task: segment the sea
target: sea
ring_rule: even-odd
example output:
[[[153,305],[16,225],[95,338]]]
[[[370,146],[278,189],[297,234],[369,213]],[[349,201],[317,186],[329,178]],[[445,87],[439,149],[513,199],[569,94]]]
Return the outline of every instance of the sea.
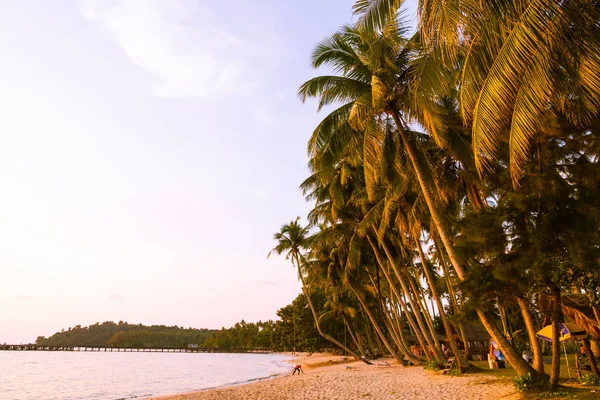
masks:
[[[160,396],[247,383],[259,380],[271,378],[283,373],[290,373],[289,356],[269,354],[172,353],[76,352],[8,351],[0,351],[0,400],[111,400],[142,399],[152,396]]]

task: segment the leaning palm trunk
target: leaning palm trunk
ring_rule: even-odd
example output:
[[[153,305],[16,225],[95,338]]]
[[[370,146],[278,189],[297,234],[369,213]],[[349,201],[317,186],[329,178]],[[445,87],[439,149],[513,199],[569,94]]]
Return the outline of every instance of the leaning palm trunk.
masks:
[[[399,322],[398,315],[394,315],[394,321],[389,315],[388,317],[389,323],[394,334],[396,338],[396,342],[400,351],[404,354],[405,360],[407,359],[414,365],[420,365],[420,361],[407,347],[402,334],[402,327]]]
[[[343,320],[346,327],[356,347],[359,351],[361,355],[361,358],[365,356],[366,356],[366,354],[362,345],[357,338],[346,318],[347,317],[343,316]]]
[[[375,319],[364,299],[358,292],[348,280],[348,285],[356,297],[359,301],[363,309],[372,323],[373,327],[386,348],[395,359],[400,363],[402,363],[402,359],[393,348],[388,341],[385,336],[379,325]]]
[[[533,364],[535,369],[540,373],[545,374],[544,369],[542,349],[540,342],[536,335],[536,330],[532,316],[529,307],[528,303],[521,297],[517,297],[517,301],[523,317],[530,343],[531,348],[533,353]]]
[[[391,114],[397,126],[400,137],[413,166],[415,173],[425,200],[438,233],[458,277],[461,281],[465,281],[465,276],[464,271],[459,262],[440,214],[435,206],[433,196],[431,189],[425,182],[424,172],[417,159],[416,150],[401,122],[399,113],[395,111]],[[523,375],[529,373],[535,378],[542,378],[539,373],[524,360],[516,351],[495,325],[493,321],[487,316],[483,310],[478,307],[476,311],[482,323],[490,335],[496,342],[508,361],[519,375]]]
[[[442,353],[440,342],[437,338],[433,323],[432,315],[429,311],[425,297],[425,295],[419,284],[418,288],[417,285],[416,278],[410,274],[410,272],[406,266],[404,269],[406,276],[408,282],[412,291],[416,304],[418,304],[420,308],[420,314],[423,318],[429,330],[429,332],[433,340],[435,347],[439,349]]]
[[[446,282],[448,292],[455,315],[458,315],[460,311],[456,295],[451,281],[442,250],[436,238],[432,236],[433,241],[436,248],[439,253],[439,259]],[[464,346],[464,356],[465,360],[469,360],[469,350],[468,343],[463,325],[462,323],[458,323],[454,325],[457,326],[460,336]]]
[[[401,339],[389,313],[385,311],[384,316],[384,322],[398,350],[402,355],[404,360],[408,358],[413,364],[418,364],[419,362],[406,347]]]
[[[561,312],[560,305],[560,290],[556,287],[552,290],[554,291],[551,317],[552,333],[552,363],[550,380],[550,384],[553,389],[557,389],[560,375],[560,360],[561,356],[560,341],[560,330],[559,325]]]
[[[389,333],[393,343],[396,347],[397,351],[403,360],[407,357],[407,352],[405,348],[403,348],[397,332],[394,327],[389,314],[385,312],[384,316],[383,321]]]
[[[376,257],[376,259],[382,270],[386,279],[388,281],[393,293],[400,304],[401,308],[405,312],[408,321],[416,336],[417,340],[423,349],[427,349],[425,340],[412,315],[409,311],[395,282],[390,275],[389,271],[385,267],[382,260],[378,249],[369,235],[366,236],[371,246]],[[430,358],[429,353],[425,352],[426,356],[429,361]]]
[[[468,361],[466,360],[453,339],[452,331],[441,301],[437,288],[433,279],[433,276],[425,259],[425,257],[419,238],[415,237],[414,239],[421,259],[422,265],[432,296],[434,299],[438,308],[439,315],[442,322],[450,349],[458,362],[458,369],[460,373],[464,369],[468,369],[469,365]]]
[[[302,289],[307,299],[308,304],[313,316],[315,322],[316,328],[320,336],[321,336],[353,356],[358,360],[361,360],[366,363],[370,365],[371,363],[367,360],[361,357],[355,352],[346,346],[329,335],[323,332],[320,326],[319,319],[315,309],[313,305],[305,283],[304,278],[300,270],[300,264],[298,259],[296,259],[296,263],[298,268],[298,272],[301,279],[302,285]]]
[[[582,344],[587,355],[589,360],[591,369],[594,374],[598,376],[600,376],[596,360],[596,356],[592,350],[590,344],[590,339],[586,338],[582,340]]]
[[[414,311],[414,314],[421,331],[430,348],[433,352],[435,357],[439,364],[445,364],[446,360],[445,357],[441,351],[436,345],[428,330],[420,312],[421,307],[417,306],[410,295],[411,291],[402,274],[399,268],[396,264],[389,250],[383,241],[380,241],[381,245],[396,276],[407,296],[409,302]],[[424,348],[427,354],[426,348]]]

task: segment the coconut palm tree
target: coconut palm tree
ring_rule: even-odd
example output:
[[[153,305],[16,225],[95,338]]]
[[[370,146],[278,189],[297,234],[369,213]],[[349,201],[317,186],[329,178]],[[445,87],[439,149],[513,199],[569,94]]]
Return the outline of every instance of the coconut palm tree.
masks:
[[[600,111],[600,78],[597,73],[600,68],[600,12],[596,2],[584,0],[563,1],[545,0],[516,0],[499,2],[472,0],[451,1],[445,0],[420,0],[418,8],[419,36],[425,46],[434,54],[441,65],[453,69],[459,64],[458,77],[460,108],[465,124],[472,129],[474,155],[479,169],[485,170],[497,156],[501,141],[508,138],[511,174],[515,185],[522,174],[532,141],[545,121],[563,114],[575,125],[587,125]],[[401,12],[402,0],[357,0],[353,9],[359,16],[358,25],[369,31],[384,31],[390,20],[395,20]]]
[[[309,228],[300,226],[299,217],[289,223],[282,226],[280,231],[275,234],[273,238],[277,241],[277,245],[269,252],[268,257],[274,252],[280,255],[285,253],[285,258],[290,260],[293,266],[297,268],[298,275],[302,283],[302,289],[305,295],[313,316],[317,330],[322,337],[339,347],[356,358],[370,364],[368,361],[362,358],[355,352],[340,342],[324,332],[321,328],[319,317],[313,304],[304,277],[304,273],[302,269],[304,264],[304,257],[302,253],[302,249],[306,244],[306,239],[309,232]]]

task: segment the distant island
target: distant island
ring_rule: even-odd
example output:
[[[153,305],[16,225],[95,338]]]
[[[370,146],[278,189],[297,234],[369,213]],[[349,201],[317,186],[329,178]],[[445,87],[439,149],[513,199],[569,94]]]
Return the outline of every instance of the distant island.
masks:
[[[248,349],[263,348],[278,351],[313,351],[328,349],[332,346],[321,337],[316,329],[312,315],[304,295],[300,295],[289,305],[276,311],[280,320],[250,323],[242,320],[230,328],[213,329],[199,328],[187,328],[175,326],[133,324],[121,321],[117,322],[109,321],[88,326],[77,325],[57,332],[49,337],[39,336],[34,344],[42,346],[72,346],[136,348],[184,348],[190,345],[207,348],[232,349]],[[334,332],[339,331],[342,337],[344,327],[332,319],[324,324]],[[318,293],[312,296],[314,302],[323,305],[325,298]]]

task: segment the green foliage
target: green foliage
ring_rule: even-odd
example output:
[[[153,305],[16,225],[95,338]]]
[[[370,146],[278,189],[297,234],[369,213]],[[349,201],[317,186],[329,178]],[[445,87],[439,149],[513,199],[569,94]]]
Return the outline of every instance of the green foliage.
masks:
[[[596,385],[600,385],[600,377],[594,374],[584,374],[580,380],[582,384],[594,386]]]
[[[556,391],[552,392],[543,392],[538,394],[538,397],[541,398],[562,398],[569,395],[569,393],[568,392],[560,391]]]
[[[529,390],[532,389],[533,381],[533,380],[530,373],[526,373],[525,375],[520,376],[516,376],[513,380],[513,384],[516,390],[521,393]]]
[[[526,392],[532,390],[539,390],[544,389],[547,382],[543,380],[535,380],[529,372],[525,374],[520,376],[513,377],[513,385],[517,391],[521,393]]]
[[[97,323],[86,327],[79,325],[56,333],[48,338],[41,336],[37,338],[36,344],[50,346],[105,346],[151,348],[183,348],[191,344],[202,345],[208,337],[214,334],[216,330],[186,328],[174,326],[170,327],[162,325],[147,326],[140,324],[129,324],[122,321],[118,323],[108,321],[101,324]]]
[[[423,368],[428,371],[438,371],[441,367],[439,363],[437,361],[433,360],[425,364],[424,364]]]

